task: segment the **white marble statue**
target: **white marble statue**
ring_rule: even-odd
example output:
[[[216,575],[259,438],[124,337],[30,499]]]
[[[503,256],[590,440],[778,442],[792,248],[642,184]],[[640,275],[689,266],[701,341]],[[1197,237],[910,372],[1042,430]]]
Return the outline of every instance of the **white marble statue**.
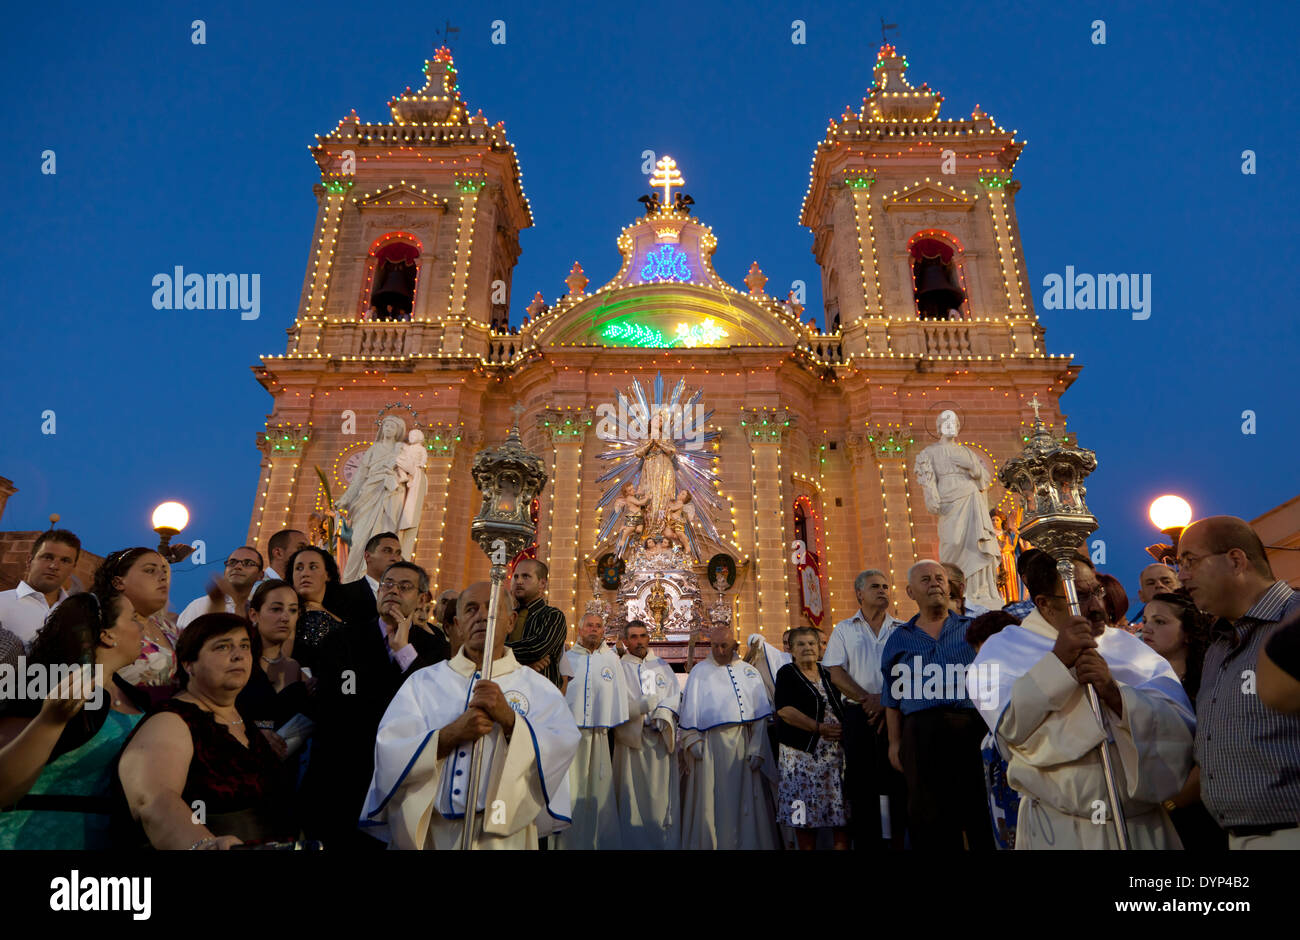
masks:
[[[991,481],[987,470],[973,450],[955,441],[961,423],[954,411],[946,410],[938,416],[937,427],[941,440],[927,447],[918,455],[915,467],[916,479],[922,488],[927,509],[938,517],[940,561],[957,565],[966,575],[966,603],[994,610],[1002,608],[997,586],[997,576],[1000,554],[998,542],[990,519],[986,493]]]
[[[405,489],[406,493],[397,529],[403,557],[409,559],[413,553],[423,503],[427,490],[427,478],[425,470],[428,458],[428,452],[425,446],[423,433],[417,428],[409,432],[407,445],[401,448],[397,461],[397,480]]]
[[[337,508],[347,512],[352,530],[352,544],[357,550],[351,552],[341,579],[345,584],[365,575],[364,546],[373,535],[384,531],[398,533],[406,504],[408,491],[407,484],[400,481],[398,463],[408,445],[403,440],[406,430],[405,421],[390,414],[384,418],[375,442],[367,449],[357,466],[347,489],[336,503]]]

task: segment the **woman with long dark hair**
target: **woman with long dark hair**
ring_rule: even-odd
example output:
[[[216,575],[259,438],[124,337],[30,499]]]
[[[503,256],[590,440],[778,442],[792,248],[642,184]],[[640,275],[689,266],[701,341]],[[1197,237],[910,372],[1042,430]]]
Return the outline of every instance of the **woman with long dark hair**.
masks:
[[[1195,703],[1201,680],[1203,663],[1210,639],[1212,617],[1196,608],[1192,600],[1184,594],[1163,593],[1155,595],[1145,606],[1141,637],[1151,648],[1167,660],[1182,683],[1190,700]],[[1200,798],[1200,770],[1195,765],[1182,791],[1164,804],[1186,850],[1198,851],[1222,851],[1227,849],[1226,834],[1210,815]]]
[[[143,643],[142,620],[125,594],[112,592],[72,594],[51,613],[34,640],[26,671],[39,670],[51,687],[43,702],[16,702],[11,712],[29,710],[29,716],[4,718],[0,741],[7,739],[6,730],[17,734],[0,751],[0,806],[9,808],[0,814],[0,849],[92,849],[109,847],[112,769],[123,743],[148,704],[148,698],[121,678],[121,672],[137,660]]]
[[[292,653],[301,666],[312,671],[319,670],[319,653],[328,636],[343,625],[343,621],[325,607],[327,593],[338,589],[339,575],[337,564],[328,551],[309,545],[291,555],[286,567],[287,577],[302,601],[296,632],[291,645]]]

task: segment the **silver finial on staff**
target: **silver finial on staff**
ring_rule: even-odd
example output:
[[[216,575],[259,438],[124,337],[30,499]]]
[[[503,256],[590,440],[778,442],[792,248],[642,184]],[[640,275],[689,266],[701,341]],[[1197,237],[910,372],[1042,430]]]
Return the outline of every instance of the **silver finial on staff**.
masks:
[[[1006,462],[999,475],[1001,482],[1022,497],[1026,510],[1020,532],[1022,537],[1051,556],[1055,560],[1072,616],[1081,616],[1081,610],[1075,585],[1073,559],[1078,547],[1099,525],[1086,506],[1084,480],[1098,466],[1094,451],[1061,443],[1044,427],[1039,412],[1040,404],[1035,396],[1029,402],[1035,413],[1033,432],[1021,455]],[[1104,734],[1099,746],[1106,787],[1119,848],[1126,851],[1129,847],[1127,827],[1108,744],[1111,734],[1108,720],[1102,711],[1095,688],[1090,683],[1086,688],[1089,705]]]
[[[491,590],[482,665],[477,679],[491,681],[501,592],[509,561],[518,555],[533,539],[535,531],[531,516],[531,504],[547,481],[542,459],[525,449],[519,436],[518,417],[524,408],[517,404],[514,409],[516,420],[504,444],[478,452],[474,457],[472,472],[475,483],[482,494],[482,502],[471,528],[472,537],[491,560],[490,578]],[[474,824],[482,781],[483,737],[472,744],[469,777],[467,783],[462,850],[472,849],[474,844]]]

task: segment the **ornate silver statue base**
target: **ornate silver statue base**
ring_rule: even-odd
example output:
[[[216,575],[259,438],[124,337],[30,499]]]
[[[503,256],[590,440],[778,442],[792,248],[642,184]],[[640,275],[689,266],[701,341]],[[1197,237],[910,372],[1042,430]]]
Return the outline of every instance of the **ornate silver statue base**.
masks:
[[[610,633],[620,632],[625,624],[633,620],[642,620],[650,627],[652,652],[669,663],[685,663],[692,630],[696,631],[696,660],[708,652],[707,642],[699,643],[704,629],[705,600],[701,593],[705,565],[694,564],[677,546],[670,550],[647,552],[639,548],[627,559],[628,567],[617,592],[612,595],[611,614],[606,626]]]

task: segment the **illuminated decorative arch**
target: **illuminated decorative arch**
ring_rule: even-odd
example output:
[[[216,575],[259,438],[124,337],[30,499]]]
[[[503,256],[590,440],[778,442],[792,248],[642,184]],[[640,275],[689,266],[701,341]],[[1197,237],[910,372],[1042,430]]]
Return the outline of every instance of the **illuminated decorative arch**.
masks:
[[[368,250],[367,264],[358,301],[357,320],[366,320],[370,305],[376,273],[386,261],[400,261],[415,264],[415,275],[412,291],[412,306],[419,291],[419,271],[418,260],[423,254],[424,248],[422,240],[411,232],[396,230],[381,235],[372,242]]]

